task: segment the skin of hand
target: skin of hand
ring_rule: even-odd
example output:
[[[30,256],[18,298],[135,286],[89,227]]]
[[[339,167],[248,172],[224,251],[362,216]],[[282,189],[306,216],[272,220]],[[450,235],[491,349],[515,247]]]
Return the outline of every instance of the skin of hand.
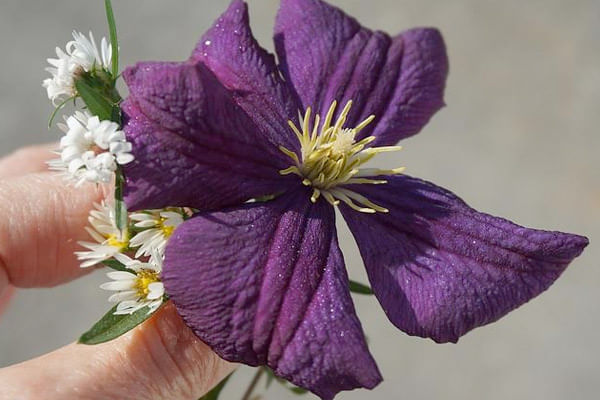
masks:
[[[198,339],[177,314],[174,306],[168,303],[146,322],[124,335],[110,342],[93,346],[71,344],[35,359],[0,369],[0,400],[14,400],[43,399],[47,400],[152,399],[190,400],[201,397],[234,369],[234,365],[223,361]],[[78,248],[77,241],[87,239],[85,229],[89,210],[111,191],[92,184],[78,188],[68,185],[61,177],[47,171],[46,161],[53,156],[50,151],[57,145],[45,145],[22,149],[0,160],[0,314],[6,306],[15,288],[53,287],[80,277],[90,271],[80,269],[73,253]]]

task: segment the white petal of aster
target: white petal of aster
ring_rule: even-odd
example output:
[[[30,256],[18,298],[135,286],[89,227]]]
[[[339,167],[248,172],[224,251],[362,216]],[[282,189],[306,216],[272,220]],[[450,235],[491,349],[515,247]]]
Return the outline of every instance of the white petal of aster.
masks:
[[[151,223],[151,225],[141,226],[144,227],[155,226],[156,224],[156,220],[155,216],[151,213],[147,212],[139,212],[137,213],[131,213],[130,215],[130,219],[134,221]]]
[[[109,302],[118,303],[116,309],[115,314],[120,315],[133,313],[147,306],[150,313],[154,312],[162,303],[165,292],[163,283],[160,280],[159,275],[162,268],[162,256],[155,251],[146,263],[122,254],[117,255],[115,258],[129,268],[132,268],[133,273],[122,271],[112,271],[107,274],[113,281],[102,284],[100,288],[118,292],[109,297]]]
[[[105,69],[107,69],[111,66],[112,54],[112,47],[105,37],[104,36],[101,40],[101,55],[102,65],[103,65]]]
[[[131,247],[139,247],[136,253],[136,257],[145,256],[149,256],[152,252],[155,249],[162,254],[166,246],[167,238],[163,234],[162,230],[158,229],[151,229],[140,232],[131,239],[130,243]]]
[[[162,282],[156,282],[149,285],[148,284],[148,288],[150,291],[146,298],[150,300],[155,300],[161,298],[164,294],[164,286]]]
[[[156,227],[157,223],[157,221],[152,219],[147,219],[149,220],[143,220],[139,222],[135,223],[135,225],[133,226],[140,228],[151,228]]]
[[[149,309],[148,314],[155,312],[162,303],[163,302],[162,298],[149,303]]]
[[[137,248],[136,257],[145,256],[150,256],[155,249],[159,254],[163,254],[168,240],[176,227],[181,224],[184,220],[183,216],[187,214],[185,209],[181,208],[168,208],[160,210],[148,210],[132,214],[130,217],[135,222],[135,227],[143,230],[135,235],[131,241],[131,247]]]
[[[160,213],[161,217],[162,217],[166,220],[163,223],[164,226],[176,227],[180,224],[184,222],[184,220],[182,214],[176,212],[170,211],[165,211]]]
[[[79,32],[74,31],[73,36],[74,40],[68,43],[66,49],[73,62],[82,67],[85,71],[89,72],[98,67],[107,70],[110,68],[111,60],[109,54],[112,55],[112,50],[104,37],[101,46],[105,48],[102,55],[99,51],[91,31],[89,34],[89,40],[86,36]]]
[[[131,258],[125,254],[121,253],[120,253],[116,255],[115,254],[115,259],[128,268],[130,268],[133,266],[137,265],[142,264],[142,262],[136,259]]]
[[[58,58],[54,59],[51,58],[47,59],[48,63],[53,67],[46,68],[46,71],[51,74],[51,78],[48,78],[43,81],[42,85],[47,91],[48,98],[56,105],[58,100],[64,98],[73,97],[76,93],[74,82],[74,74],[76,67],[72,61],[70,56],[57,47],[56,50],[56,54]]]
[[[110,279],[117,280],[135,280],[137,277],[137,275],[133,273],[125,271],[112,271],[107,273],[107,275]]]
[[[46,87],[48,97],[56,105],[58,100],[65,98],[72,97],[77,94],[75,83],[76,77],[83,72],[89,72],[98,68],[103,69],[108,71],[111,65],[112,49],[104,37],[101,42],[101,49],[99,52],[91,31],[89,39],[84,35],[78,32],[73,32],[73,40],[67,43],[66,48],[66,52],[57,47],[56,54],[58,58],[50,58],[46,61],[52,66],[45,69],[51,74],[51,78],[45,79],[42,84],[45,89]]]
[[[111,151],[114,155],[117,163],[120,165],[125,165],[131,163],[135,158],[133,155],[127,152],[118,152],[116,153]]]
[[[132,290],[133,291],[123,291],[112,294],[108,299],[109,302],[114,303],[119,303],[124,301],[128,301],[135,300],[137,297],[137,292]]]
[[[131,148],[128,142],[118,142],[112,143],[107,139],[112,137],[120,140],[122,136],[116,123],[109,121],[101,121],[96,117],[87,112],[78,112],[65,119],[66,124],[60,124],[59,127],[65,132],[65,136],[61,139],[59,152],[63,163],[54,163],[54,169],[62,172],[67,171],[73,181],[75,181],[77,186],[87,181],[98,183],[107,183],[111,182],[117,167],[116,155],[108,151],[111,146],[120,149],[117,155],[122,161],[131,161],[132,158],[128,156],[126,150]]]
[[[151,265],[154,270],[159,274],[162,270],[164,258],[164,255],[160,252],[156,250],[154,250],[150,256],[149,261],[149,265]]]
[[[86,241],[78,242],[79,246],[80,245],[90,251],[80,251],[75,253],[81,262],[81,267],[88,267],[97,264],[114,257],[118,257],[122,251],[129,247],[129,235],[127,231],[122,232],[116,227],[115,220],[115,212],[114,207],[103,203],[101,204],[95,204],[95,209],[92,210],[88,219],[90,227],[85,228],[96,243]]]
[[[131,314],[146,306],[146,304],[145,303],[141,303],[134,300],[130,300],[132,301],[126,301],[122,302],[117,305],[117,310],[113,313],[116,315],[120,315]]]
[[[115,281],[104,283],[100,285],[100,288],[104,290],[115,291],[119,291],[130,290],[134,287],[135,281],[136,280],[119,280]]]

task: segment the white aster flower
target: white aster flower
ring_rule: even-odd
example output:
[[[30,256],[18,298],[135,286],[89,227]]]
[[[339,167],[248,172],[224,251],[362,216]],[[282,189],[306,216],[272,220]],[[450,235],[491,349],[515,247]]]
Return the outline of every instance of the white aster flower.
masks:
[[[124,251],[129,247],[129,235],[127,231],[120,231],[116,226],[115,210],[113,206],[109,206],[103,202],[102,204],[95,204],[95,208],[90,212],[89,221],[91,227],[86,227],[86,230],[95,242],[90,242],[84,241],[78,243],[87,249],[87,251],[80,251],[75,253],[78,259],[82,262],[80,266],[84,268],[93,266],[111,258]]]
[[[187,213],[184,208],[168,208],[160,210],[148,210],[130,214],[130,219],[135,222],[133,227],[143,229],[133,237],[130,242],[130,247],[134,248],[139,247],[136,253],[136,257],[151,255],[155,249],[159,254],[163,254],[168,240],[177,226],[184,222],[184,217]]]
[[[74,82],[74,78],[77,68],[77,67],[71,60],[70,56],[57,47],[56,52],[58,58],[54,59],[50,58],[46,60],[52,66],[44,69],[53,76],[44,80],[42,85],[47,91],[48,98],[56,105],[56,102],[64,97],[69,98],[76,95],[76,91]]]
[[[74,40],[67,43],[66,48],[66,52],[57,47],[56,52],[58,58],[54,59],[52,58],[46,59],[51,66],[45,69],[53,76],[44,80],[42,86],[46,88],[49,99],[56,105],[56,101],[66,97],[74,97],[77,93],[75,86],[75,81],[79,75],[85,72],[91,72],[99,68],[108,71],[111,65],[112,53],[111,45],[107,42],[106,38],[102,38],[99,51],[91,31],[89,39],[81,33],[74,31],[73,36]]]
[[[60,171],[64,173],[79,185],[86,181],[101,183],[109,183],[118,164],[122,165],[133,161],[134,157],[130,152],[132,148],[131,143],[126,141],[124,132],[120,130],[118,124],[105,120],[101,121],[97,116],[93,116],[88,112],[75,111],[75,114],[65,119],[66,124],[58,124],[59,128],[65,133],[60,142],[60,148],[56,153],[60,155],[60,159],[48,162],[50,169]]]
[[[118,303],[117,308],[114,314],[131,314],[145,307],[149,308],[148,314],[152,313],[162,304],[165,291],[163,283],[160,280],[160,274],[162,270],[162,256],[155,252],[146,263],[139,260],[130,258],[123,254],[117,254],[115,258],[131,271],[112,271],[106,274],[113,281],[102,284],[99,288],[110,291],[117,292],[109,297],[109,302]]]
[[[92,32],[89,32],[89,40],[84,34],[74,31],[72,33],[74,40],[67,43],[66,49],[68,54],[70,55],[74,63],[78,64],[87,72],[93,71],[96,68],[101,68],[107,71],[111,68],[112,48],[105,37],[102,38],[100,44],[100,51],[98,48],[94,39]]]

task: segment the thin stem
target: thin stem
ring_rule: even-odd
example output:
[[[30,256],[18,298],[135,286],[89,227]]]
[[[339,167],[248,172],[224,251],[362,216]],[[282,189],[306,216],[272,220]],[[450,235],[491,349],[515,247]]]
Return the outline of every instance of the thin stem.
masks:
[[[264,367],[259,367],[252,380],[244,395],[241,400],[250,400],[251,397],[257,385],[265,371]]]
[[[124,177],[122,167],[118,166],[115,172],[115,211],[116,225],[120,232],[124,232],[127,228],[128,222],[128,218],[127,209],[123,199]]]
[[[49,130],[51,128],[54,120],[58,113],[69,101],[74,100],[78,97],[76,96],[72,96],[60,103],[55,109],[51,115],[49,119],[48,126]]]

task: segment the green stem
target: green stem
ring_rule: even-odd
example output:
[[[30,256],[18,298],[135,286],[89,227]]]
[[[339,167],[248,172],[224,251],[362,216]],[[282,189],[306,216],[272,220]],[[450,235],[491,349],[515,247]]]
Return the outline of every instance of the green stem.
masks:
[[[115,210],[116,224],[118,229],[122,232],[127,228],[128,223],[128,219],[127,210],[123,198],[124,175],[122,169],[119,165],[116,172],[115,170]]]
[[[75,100],[77,96],[72,96],[60,103],[55,109],[51,115],[49,119],[48,126],[49,130],[51,128],[54,120],[58,113],[69,101],[74,100]]]
[[[259,367],[251,382],[244,395],[241,400],[250,400],[251,397],[257,385],[265,371],[264,367]]]

